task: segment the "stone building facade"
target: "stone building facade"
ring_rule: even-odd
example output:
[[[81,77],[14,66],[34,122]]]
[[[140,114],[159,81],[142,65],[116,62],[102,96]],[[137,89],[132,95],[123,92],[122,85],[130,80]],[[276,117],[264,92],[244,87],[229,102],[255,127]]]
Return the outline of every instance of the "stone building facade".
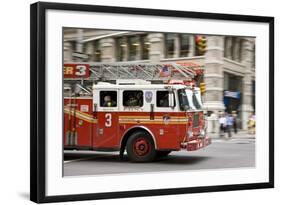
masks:
[[[218,132],[219,127],[217,122],[220,111],[237,111],[240,128],[246,129],[249,115],[254,112],[255,102],[255,38],[248,37],[220,36],[206,36],[207,42],[206,50],[204,55],[199,55],[196,48],[195,34],[152,33],[142,32],[130,32],[87,29],[64,29],[64,62],[79,62],[83,61],[88,62],[118,62],[122,61],[147,62],[179,62],[192,62],[203,66],[205,70],[204,77],[204,81],[206,84],[206,92],[204,96],[204,107],[210,113],[215,113],[209,119],[209,132]]]

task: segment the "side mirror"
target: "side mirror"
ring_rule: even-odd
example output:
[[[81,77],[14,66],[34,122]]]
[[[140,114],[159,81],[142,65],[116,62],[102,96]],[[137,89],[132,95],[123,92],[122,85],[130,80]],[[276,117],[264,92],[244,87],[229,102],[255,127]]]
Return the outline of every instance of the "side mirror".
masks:
[[[212,114],[206,110],[203,110],[203,114],[206,116],[210,116]]]
[[[170,107],[174,108],[175,106],[174,97],[174,93],[173,92],[169,92],[168,96],[169,98],[169,107]]]

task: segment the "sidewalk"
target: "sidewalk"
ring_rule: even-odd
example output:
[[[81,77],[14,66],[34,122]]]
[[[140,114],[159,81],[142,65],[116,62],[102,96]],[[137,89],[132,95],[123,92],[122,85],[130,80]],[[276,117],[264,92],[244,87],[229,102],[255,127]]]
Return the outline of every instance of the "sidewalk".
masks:
[[[249,135],[247,131],[241,130],[242,131],[238,131],[236,135],[233,131],[232,134],[232,135],[231,139],[255,139],[255,135],[250,134]],[[226,132],[225,135],[226,136],[222,137],[218,134],[220,133],[207,133],[207,137],[208,136],[213,139],[226,139],[228,138],[228,134]]]

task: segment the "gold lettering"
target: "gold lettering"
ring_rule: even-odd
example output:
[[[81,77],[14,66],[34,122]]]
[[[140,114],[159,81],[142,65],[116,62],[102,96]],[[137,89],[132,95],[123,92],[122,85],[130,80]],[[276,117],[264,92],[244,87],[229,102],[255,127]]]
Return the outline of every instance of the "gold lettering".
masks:
[[[67,75],[72,75],[73,73],[73,67],[64,67],[64,74]]]

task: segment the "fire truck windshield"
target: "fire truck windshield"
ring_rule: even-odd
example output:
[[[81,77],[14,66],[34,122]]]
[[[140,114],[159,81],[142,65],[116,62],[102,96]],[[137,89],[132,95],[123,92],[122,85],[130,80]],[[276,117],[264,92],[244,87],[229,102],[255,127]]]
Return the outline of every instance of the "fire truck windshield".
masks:
[[[195,105],[196,109],[200,109],[201,111],[203,104],[202,105],[201,95],[199,91],[194,91],[193,94],[192,98],[193,100],[193,104]]]
[[[200,92],[195,90],[195,91],[188,89],[179,89],[178,92],[179,102],[180,110],[185,111],[192,109],[190,110],[201,110],[202,108],[202,104]]]

